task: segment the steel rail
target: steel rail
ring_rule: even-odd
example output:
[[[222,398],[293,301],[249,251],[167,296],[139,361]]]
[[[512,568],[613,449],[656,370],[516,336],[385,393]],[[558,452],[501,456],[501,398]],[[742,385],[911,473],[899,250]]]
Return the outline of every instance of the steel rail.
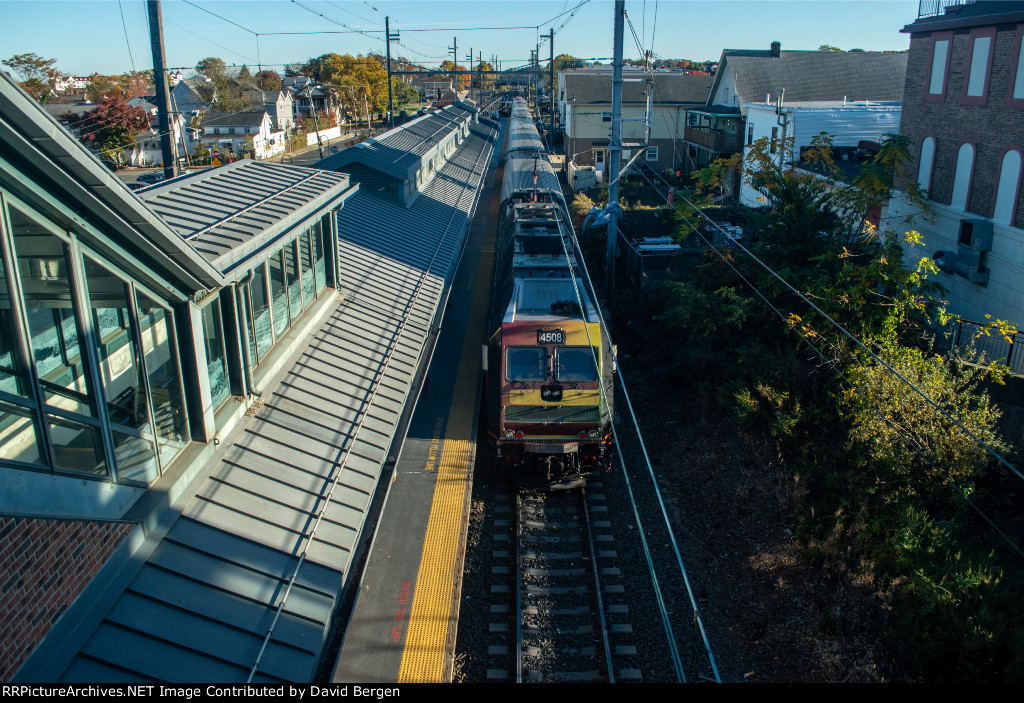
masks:
[[[597,617],[599,621],[602,642],[608,683],[615,683],[614,669],[607,623],[607,615],[604,608],[600,579],[597,564],[597,554],[593,540],[589,511],[587,507],[586,492],[585,487],[580,489],[580,497],[584,519],[582,527],[586,538],[586,543],[590,554],[591,576],[594,587],[594,595],[597,606]]]
[[[514,601],[515,623],[515,635],[517,652],[516,657],[516,683],[522,683],[523,664],[522,611],[522,584],[523,580],[522,553],[522,529],[523,521],[521,492],[517,490],[516,495],[516,512],[515,595]]]

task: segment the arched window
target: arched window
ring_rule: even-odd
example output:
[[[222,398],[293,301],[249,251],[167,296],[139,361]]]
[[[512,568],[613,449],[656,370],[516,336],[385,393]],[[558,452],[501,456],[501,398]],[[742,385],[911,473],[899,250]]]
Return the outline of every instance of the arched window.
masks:
[[[970,185],[974,162],[974,147],[970,142],[965,142],[958,148],[956,166],[954,176],[950,207],[961,210],[966,210],[968,202]]]
[[[1019,193],[1021,177],[1022,157],[1021,151],[1014,149],[1009,149],[1003,156],[1000,168],[996,195],[992,218],[995,222],[1012,225]]]
[[[924,138],[921,145],[918,178],[918,186],[927,192],[930,191],[935,152],[935,139],[930,136]]]

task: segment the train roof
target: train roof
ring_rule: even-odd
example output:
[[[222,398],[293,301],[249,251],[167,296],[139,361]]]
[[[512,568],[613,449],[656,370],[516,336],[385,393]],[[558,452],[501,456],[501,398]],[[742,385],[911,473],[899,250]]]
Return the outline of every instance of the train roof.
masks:
[[[523,278],[516,281],[511,302],[506,312],[503,322],[507,323],[526,320],[539,321],[556,321],[583,320],[594,323],[599,321],[597,310],[585,288],[582,279],[577,278]],[[580,310],[579,301],[582,301],[584,314]]]
[[[525,192],[534,190],[534,174],[536,169],[537,179],[536,188],[538,192],[545,192],[549,191],[560,200],[562,199],[561,187],[557,176],[546,156],[542,154],[536,157],[520,155],[506,159],[503,178],[501,203],[505,203],[516,192]]]

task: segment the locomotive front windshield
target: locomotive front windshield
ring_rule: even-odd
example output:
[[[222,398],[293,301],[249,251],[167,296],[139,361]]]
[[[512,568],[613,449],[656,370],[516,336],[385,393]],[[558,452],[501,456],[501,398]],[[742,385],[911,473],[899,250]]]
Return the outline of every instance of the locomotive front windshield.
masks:
[[[556,379],[561,382],[593,382],[598,380],[598,370],[595,360],[597,353],[596,348],[588,347],[562,347],[557,349],[556,364]]]
[[[507,380],[515,382],[546,381],[547,377],[547,357],[546,350],[542,347],[511,347],[507,349],[506,364],[506,374]]]

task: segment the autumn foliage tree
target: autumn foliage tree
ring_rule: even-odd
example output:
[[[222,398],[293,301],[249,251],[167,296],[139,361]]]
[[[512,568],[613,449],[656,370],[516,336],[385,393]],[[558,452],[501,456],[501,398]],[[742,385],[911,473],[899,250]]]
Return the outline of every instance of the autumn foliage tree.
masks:
[[[1,62],[21,77],[20,85],[36,100],[44,100],[50,93],[50,81],[58,76],[59,72],[55,69],[56,59],[46,59],[34,53],[24,53],[11,57]]]
[[[793,494],[793,531],[814,569],[869,586],[885,606],[830,619],[830,628],[854,631],[856,619],[877,620],[890,652],[924,680],[1019,680],[1024,673],[1024,638],[1015,625],[1024,617],[1024,568],[1003,535],[1020,545],[1024,537],[1018,483],[1002,462],[976,439],[1012,461],[1014,450],[999,432],[1000,413],[988,394],[1003,381],[1003,372],[985,359],[952,347],[943,335],[942,289],[933,280],[937,271],[927,252],[912,254],[920,239],[910,223],[883,219],[878,227],[866,225],[866,215],[899,190],[904,198],[920,198],[905,138],[886,134],[880,150],[852,177],[834,169],[831,137],[822,133],[798,156],[787,141],[761,139],[747,148],[742,178],[761,195],[762,208],[734,211],[757,225],[757,238],[741,242],[759,261],[731,246],[722,253],[735,270],[710,254],[689,280],[664,284],[650,296],[657,334],[665,339],[666,373],[678,376],[680,397],[716,399],[727,423],[734,420],[769,443],[778,460],[774,467],[802,492]],[[1014,331],[998,321],[989,331],[1012,338]]]
[[[124,149],[133,145],[138,134],[149,126],[149,117],[141,107],[128,105],[121,94],[112,94],[103,99],[96,108],[79,116],[67,116],[63,118],[68,128],[79,133],[81,141],[91,147],[104,158],[120,163]]]

